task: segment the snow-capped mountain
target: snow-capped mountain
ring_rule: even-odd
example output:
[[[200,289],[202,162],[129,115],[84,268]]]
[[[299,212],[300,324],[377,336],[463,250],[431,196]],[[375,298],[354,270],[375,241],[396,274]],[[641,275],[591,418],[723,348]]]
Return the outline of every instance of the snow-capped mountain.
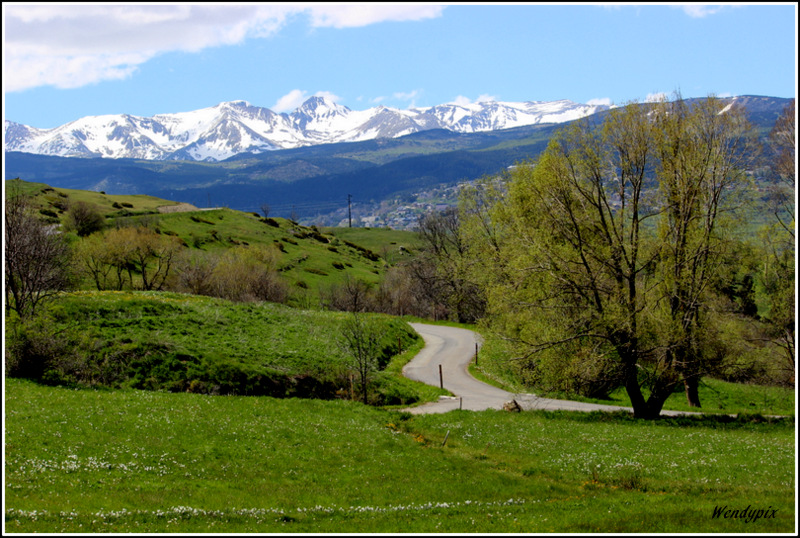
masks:
[[[5,150],[70,157],[130,158],[152,160],[179,160],[219,161],[241,153],[254,153],[312,145],[397,137],[425,130],[440,128],[463,133],[496,130],[542,123],[559,123],[577,119],[609,107],[580,104],[567,101],[511,103],[493,101],[469,104],[445,104],[432,107],[401,110],[381,106],[357,112],[318,95],[309,99],[290,114],[274,112],[243,101],[224,102],[216,106],[189,112],[162,114],[147,118],[124,114],[85,117],[53,129],[39,129],[5,120]]]

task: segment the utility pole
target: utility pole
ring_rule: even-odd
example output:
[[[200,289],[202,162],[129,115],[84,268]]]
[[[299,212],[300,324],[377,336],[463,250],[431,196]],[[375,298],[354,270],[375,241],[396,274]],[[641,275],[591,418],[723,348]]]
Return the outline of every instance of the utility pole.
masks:
[[[352,195],[348,194],[348,227],[352,229],[351,205],[351,196]]]

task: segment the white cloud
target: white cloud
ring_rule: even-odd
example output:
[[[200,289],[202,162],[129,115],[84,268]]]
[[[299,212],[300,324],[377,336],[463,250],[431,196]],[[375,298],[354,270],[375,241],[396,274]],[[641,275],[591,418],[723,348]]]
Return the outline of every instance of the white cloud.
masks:
[[[718,13],[726,6],[719,5],[697,4],[689,4],[685,5],[673,6],[673,7],[683,10],[685,14],[686,14],[693,18],[701,18]]]
[[[609,98],[595,98],[593,99],[588,100],[586,104],[592,106],[611,106],[613,101]]]
[[[396,99],[404,101],[412,101],[418,97],[421,91],[418,90],[414,90],[410,92],[397,92],[392,95]]]
[[[271,108],[274,112],[289,112],[294,110],[303,104],[309,97],[308,92],[298,89],[294,89],[279,99]],[[340,97],[328,91],[318,91],[312,95],[322,97],[333,102],[338,102]]]
[[[395,92],[388,96],[384,95],[375,97],[370,99],[369,102],[375,106],[387,101],[392,102],[402,102],[408,108],[416,108],[416,100],[423,94],[423,90],[416,89],[408,92]]]
[[[464,106],[475,103],[479,103],[486,102],[496,101],[496,97],[491,95],[483,94],[473,101],[467,97],[460,95],[455,98],[452,102],[454,104]]]
[[[308,97],[306,92],[296,89],[295,89],[290,92],[279,99],[271,108],[273,111],[278,113],[292,111],[301,105]]]
[[[354,27],[385,21],[410,21],[439,16],[444,8],[430,5],[360,5],[332,6],[325,4],[175,4],[171,5],[27,4],[4,5],[4,91],[11,92],[47,85],[63,88],[74,88],[104,80],[125,78],[135,72],[138,66],[159,54],[171,51],[196,52],[208,47],[238,44],[248,38],[262,38],[272,36],[281,29],[292,16],[307,12],[313,26]]]
[[[314,96],[322,97],[329,101],[336,103],[342,99],[338,96],[330,92],[326,91],[319,91],[314,94]]]
[[[319,27],[332,27],[337,28],[358,27],[381,22],[392,21],[398,22],[405,21],[416,21],[440,16],[445,6],[412,4],[396,4],[380,3],[378,4],[330,4],[316,5],[308,9],[311,19],[312,26]]]

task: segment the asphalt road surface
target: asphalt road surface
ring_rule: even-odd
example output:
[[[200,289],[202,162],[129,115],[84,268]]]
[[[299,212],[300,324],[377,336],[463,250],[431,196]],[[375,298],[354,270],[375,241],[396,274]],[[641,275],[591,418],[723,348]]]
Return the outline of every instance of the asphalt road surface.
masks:
[[[454,394],[456,398],[443,398],[439,401],[408,409],[411,413],[441,413],[460,408],[470,410],[502,409],[505,402],[509,401],[513,398],[513,394],[478,381],[467,373],[467,366],[474,359],[478,337],[474,332],[464,329],[450,327],[411,323],[410,325],[421,335],[425,342],[423,350],[403,368],[403,374],[410,379],[436,386],[442,386]],[[441,381],[439,370],[441,365]]]
[[[420,334],[426,343],[424,349],[403,368],[403,374],[411,379],[435,386],[441,386],[453,393],[456,397],[442,397],[437,401],[406,409],[413,414],[442,413],[457,409],[479,411],[489,409],[503,409],[506,402],[516,401],[523,410],[539,409],[554,410],[591,411],[631,411],[633,409],[624,407],[542,398],[532,394],[514,394],[481,382],[471,376],[467,371],[468,364],[475,358],[476,344],[480,343],[479,336],[472,331],[451,327],[411,323],[412,328]],[[699,414],[688,412],[681,412],[664,410],[661,415]]]

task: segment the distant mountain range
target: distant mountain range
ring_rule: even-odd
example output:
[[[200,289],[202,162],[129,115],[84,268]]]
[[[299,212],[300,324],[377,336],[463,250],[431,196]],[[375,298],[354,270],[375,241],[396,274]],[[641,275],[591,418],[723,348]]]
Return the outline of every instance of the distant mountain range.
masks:
[[[566,100],[547,102],[485,102],[470,104],[445,104],[432,107],[401,110],[381,106],[361,111],[355,111],[315,95],[291,113],[279,113],[241,101],[224,102],[216,106],[190,112],[162,114],[147,118],[123,114],[85,117],[52,129],[40,129],[5,120],[5,150],[66,157],[163,160],[220,161],[244,153],[257,153],[323,144],[393,138],[433,129],[443,129],[459,133],[485,132],[529,125],[567,122],[604,110],[607,106],[579,104]]]
[[[306,219],[344,207],[349,193],[358,204],[379,204],[385,200],[412,200],[413,194],[433,187],[451,185],[497,173],[518,162],[538,156],[546,147],[554,132],[565,125],[557,123],[540,123],[504,129],[469,132],[457,132],[440,128],[424,130],[393,138],[378,138],[355,142],[307,145],[290,149],[238,154],[223,161],[210,163],[187,160],[154,160],[123,158],[75,158],[10,151],[5,152],[5,179],[17,178],[46,183],[54,187],[102,191],[112,194],[147,194],[171,200],[191,203],[199,207],[222,206],[248,211],[258,211],[261,204],[268,203],[277,217],[294,213]],[[734,102],[743,107],[763,139],[791,99],[759,96],[741,96],[723,99],[724,108]],[[591,117],[600,123],[607,111],[602,110]],[[471,120],[465,115],[460,118],[465,126]],[[770,159],[769,150],[761,158]],[[304,126],[314,125],[310,118]]]

